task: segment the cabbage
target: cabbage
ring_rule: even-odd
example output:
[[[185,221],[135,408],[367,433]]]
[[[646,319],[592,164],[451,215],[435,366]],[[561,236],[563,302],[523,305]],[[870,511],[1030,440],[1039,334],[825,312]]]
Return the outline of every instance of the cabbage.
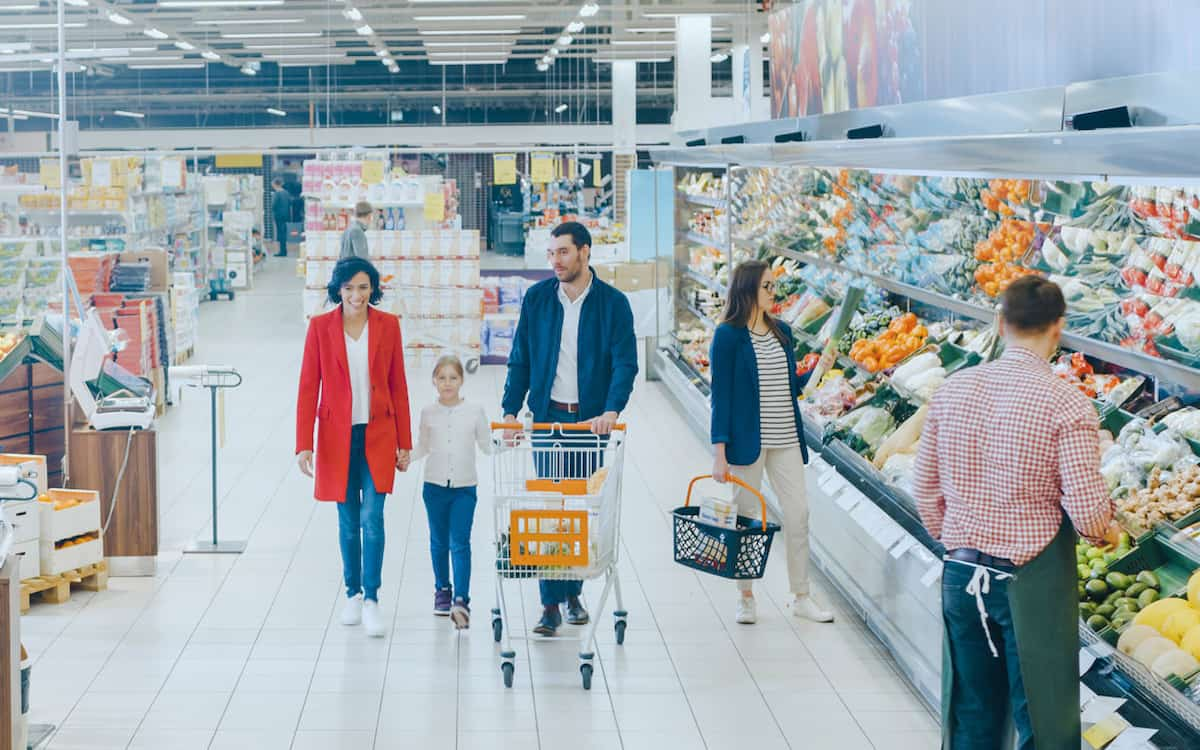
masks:
[[[1191,312],[1181,317],[1175,324],[1175,333],[1181,344],[1192,353],[1200,352],[1200,312]]]
[[[1162,421],[1166,426],[1187,438],[1194,440],[1200,440],[1200,410],[1192,408],[1186,408],[1166,416]]]
[[[857,411],[859,414],[853,425],[851,432],[859,437],[874,451],[891,430],[895,429],[895,421],[891,414],[880,408],[871,406],[867,406]]]

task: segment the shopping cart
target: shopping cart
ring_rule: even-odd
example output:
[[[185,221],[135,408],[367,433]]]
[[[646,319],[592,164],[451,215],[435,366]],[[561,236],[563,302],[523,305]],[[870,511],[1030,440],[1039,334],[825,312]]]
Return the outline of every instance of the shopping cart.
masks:
[[[515,424],[493,423],[495,500],[494,507],[497,607],[492,610],[494,639],[501,644],[500,661],[505,687],[512,687],[516,656],[505,621],[508,615],[504,584],[506,579],[590,580],[604,575],[605,585],[593,612],[603,612],[611,591],[615,596],[614,625],[617,645],[624,642],[627,614],[623,607],[617,571],[622,472],[625,436],[625,425],[617,425],[610,437],[594,435],[587,424]],[[580,672],[584,689],[591,689],[597,617],[591,619],[579,644]]]

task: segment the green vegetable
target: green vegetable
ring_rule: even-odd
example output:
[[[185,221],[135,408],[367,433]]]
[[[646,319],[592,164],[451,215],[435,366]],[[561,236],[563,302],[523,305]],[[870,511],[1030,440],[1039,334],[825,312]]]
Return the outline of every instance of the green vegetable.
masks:
[[[1090,577],[1091,573],[1091,569],[1088,565],[1084,564],[1079,564],[1077,567],[1078,578],[1081,580],[1086,580]]]
[[[1135,582],[1125,590],[1126,596],[1137,598],[1140,594],[1149,588],[1143,583],[1139,583]]]
[[[1098,632],[1109,626],[1109,620],[1099,615],[1093,615],[1086,620],[1086,624],[1095,632]]]
[[[1147,589],[1139,594],[1137,600],[1141,608],[1145,608],[1159,599],[1159,592],[1153,589]]]
[[[1121,597],[1114,602],[1114,606],[1119,609],[1126,609],[1135,613],[1140,610],[1140,606],[1136,600],[1128,597]]]
[[[1138,573],[1136,579],[1137,582],[1143,583],[1149,588],[1157,591],[1161,589],[1161,584],[1157,575],[1151,571],[1145,570]]]
[[[1084,602],[1079,605],[1079,610],[1081,618],[1085,619],[1094,614],[1099,614],[1099,608],[1096,604],[1089,602]]]
[[[1109,594],[1109,586],[1102,580],[1090,580],[1085,586],[1086,591],[1093,600],[1102,600],[1105,596]]]
[[[1107,618],[1110,618],[1115,615],[1117,607],[1112,604],[1102,604],[1098,606],[1093,606],[1093,614],[1097,614]]]
[[[1118,572],[1109,572],[1105,578],[1108,585],[1113,588],[1124,590],[1130,587],[1135,582],[1130,577]]]

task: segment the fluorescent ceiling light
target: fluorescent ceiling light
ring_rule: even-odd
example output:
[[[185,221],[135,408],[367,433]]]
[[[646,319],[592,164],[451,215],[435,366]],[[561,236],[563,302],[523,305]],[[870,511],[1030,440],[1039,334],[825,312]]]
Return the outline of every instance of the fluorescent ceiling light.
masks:
[[[136,119],[144,119],[145,115],[144,113],[140,113],[123,110],[114,110],[113,113],[114,115],[124,117]]]
[[[107,17],[109,21],[115,24],[124,26],[131,25],[133,20],[115,11],[109,10],[107,13]]]
[[[453,65],[501,65],[506,64],[507,60],[503,59],[484,60],[464,59],[460,60],[452,59],[431,59],[429,64],[446,66]]]
[[[378,49],[373,52],[377,57],[386,58],[391,56],[391,53],[386,49]]]
[[[354,61],[347,58],[341,58],[339,59],[331,58],[329,59],[300,62],[292,61],[279,61],[278,66],[284,68],[315,67],[337,65],[349,65],[354,64]]]
[[[573,21],[567,26],[567,30],[571,33],[579,33],[585,29],[585,24],[581,21]]]
[[[539,62],[536,69],[540,72],[546,72],[549,68],[549,64],[544,62]]]
[[[432,4],[445,5],[457,3],[467,3],[478,4],[491,2],[500,3],[511,3],[515,0],[408,0],[412,5],[423,4]]]
[[[67,5],[77,7],[88,7],[89,5],[88,0],[63,0]]]
[[[480,57],[497,58],[498,55],[506,55],[505,51],[455,51],[442,50],[435,52],[432,51],[428,52],[430,59],[450,59],[462,57]]]
[[[122,55],[107,56],[100,58],[106,62],[158,62],[179,61],[183,61],[183,56],[175,54],[165,54],[167,55],[145,56],[134,56]]]
[[[541,63],[547,65],[551,64],[552,58],[548,55],[546,55],[541,58]]]
[[[565,112],[569,107],[567,103],[562,103],[556,107],[554,111],[559,114]]]
[[[759,41],[763,44],[767,44],[770,42],[771,36],[770,32],[768,31],[761,36]]]
[[[343,11],[343,16],[349,20],[355,22],[361,22],[363,19],[363,14],[356,8],[351,7]]]
[[[710,58],[711,63],[720,63],[725,61],[729,58],[728,54],[721,52],[713,54]]]
[[[433,16],[414,16],[414,20],[420,22],[444,22],[467,21],[516,21],[525,20],[528,16],[521,14],[502,14],[498,15],[455,15],[447,16],[443,15]]]
[[[159,40],[168,39],[169,35],[156,28],[150,27],[143,30],[143,34],[148,37]]]
[[[245,49],[252,50],[285,50],[312,49],[331,50],[336,49],[335,45],[330,42],[315,42],[313,43],[292,43],[270,44],[248,44],[244,45]]]
[[[275,116],[282,117],[286,117],[287,113],[283,110],[271,107],[268,107],[266,111],[271,114]]]
[[[432,108],[433,113],[437,115],[441,115],[442,114],[442,110],[440,106],[435,104]]]
[[[31,48],[31,44],[27,42],[7,42],[3,43],[0,43],[0,53],[5,54],[12,54],[18,51],[29,51]]]
[[[246,64],[240,67],[240,72],[246,75],[252,76],[257,75],[258,71],[251,64]]]
[[[591,17],[596,15],[600,9],[597,3],[587,3],[580,9],[580,15],[584,17]]]
[[[204,59],[212,61],[219,61],[222,59],[220,55],[210,50],[206,50],[201,53],[201,55]]]
[[[637,46],[641,47],[656,46],[675,46],[674,40],[655,40],[651,39],[645,40],[621,40],[613,39],[610,43],[615,46]]]
[[[27,120],[30,118],[27,115],[9,114],[0,113],[0,118],[16,120]]]
[[[428,30],[422,29],[418,31],[422,35],[432,36],[469,35],[515,35],[520,33],[520,29],[488,29]],[[49,27],[54,28],[55,24],[50,24]]]
[[[127,66],[129,69],[140,70],[171,69],[197,69],[204,68],[206,64],[199,62],[190,63],[184,62],[179,63],[153,64],[136,64]]]
[[[194,21],[198,25],[204,25],[215,26],[226,25],[230,26],[237,25],[250,25],[267,26],[277,24],[287,24],[302,23],[306,19],[293,17],[287,18],[256,18],[249,19],[244,18],[236,19],[203,19]]]
[[[671,27],[658,28],[646,27],[637,27],[635,28],[628,28],[624,30],[630,33],[674,33],[675,29]]]
[[[174,42],[174,46],[181,50],[186,51],[192,51],[196,49],[194,45],[186,41],[181,40]]]
[[[369,24],[365,24],[360,26],[355,29],[356,33],[363,36],[368,36],[374,34],[374,31]]]
[[[560,55],[561,51],[556,47],[554,47],[549,50],[549,54],[556,57]]]
[[[479,41],[465,41],[461,42],[443,41],[433,41],[425,40],[423,43],[425,47],[432,47],[436,48],[445,47],[485,47],[512,46],[515,42],[511,40]]]
[[[18,11],[36,10],[40,6],[37,4],[20,4],[16,5],[0,5],[0,12],[7,11]]]
[[[610,64],[617,61],[632,61],[642,63],[666,63],[671,61],[670,57],[660,58],[649,58],[638,56],[616,56],[618,57],[594,58],[595,62],[599,64]]]
[[[49,119],[58,119],[58,115],[53,113],[37,111],[33,111],[13,108],[15,109],[10,110],[12,114],[27,117],[37,117]]]
[[[0,30],[19,30],[42,29],[54,29],[58,28],[57,23],[28,23],[6,24],[0,24]],[[84,28],[87,24],[80,22],[69,22],[64,24],[64,28]]]
[[[305,59],[349,59],[346,55],[337,53],[324,53],[315,52],[311,53],[270,53],[262,55],[264,58],[274,60]]]
[[[310,38],[323,36],[321,31],[285,32],[274,32],[265,31],[249,33],[221,34],[222,38],[229,39],[279,38]]]
[[[280,6],[284,4],[284,0],[160,0],[157,5],[161,8],[200,8]]]

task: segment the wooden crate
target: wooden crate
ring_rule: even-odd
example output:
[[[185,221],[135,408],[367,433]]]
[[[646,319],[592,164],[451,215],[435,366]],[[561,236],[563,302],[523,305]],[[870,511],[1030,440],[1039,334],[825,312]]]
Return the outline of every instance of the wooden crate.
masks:
[[[56,510],[52,503],[40,503],[40,538],[43,542],[52,543],[90,532],[97,531],[101,528],[101,510],[98,493],[90,490],[49,489],[47,494],[53,501],[72,500],[79,502],[73,507]],[[77,564],[66,567],[79,567]]]
[[[56,543],[43,540],[39,543],[40,570],[42,577],[66,574],[70,571],[98,563],[104,561],[104,553],[102,539],[96,539],[67,547],[57,547]]]
[[[44,575],[21,582],[20,597],[20,609],[22,613],[29,611],[33,596],[38,596],[43,602],[59,604],[69,601],[73,584],[86,591],[106,591],[108,579],[107,564],[102,560],[97,563],[66,571],[56,575]]]

